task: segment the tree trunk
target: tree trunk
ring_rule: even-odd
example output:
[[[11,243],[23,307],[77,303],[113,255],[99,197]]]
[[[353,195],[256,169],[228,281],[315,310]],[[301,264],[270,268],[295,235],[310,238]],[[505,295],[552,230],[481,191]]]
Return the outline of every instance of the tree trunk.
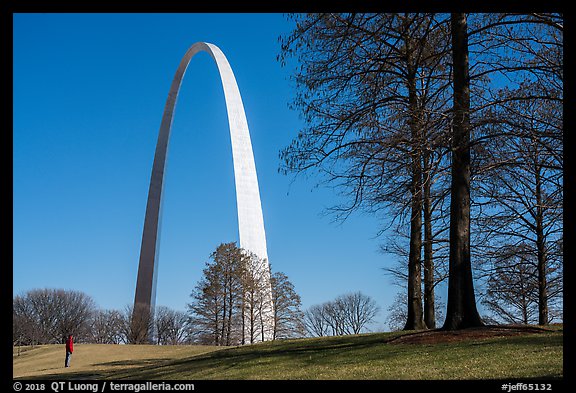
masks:
[[[216,306],[215,307],[214,326],[213,325],[214,345],[218,346],[220,345],[219,334],[219,325],[218,310]]]
[[[234,285],[232,281],[234,279],[230,278],[229,286],[230,284],[229,293],[228,306],[229,306],[227,318],[226,337],[226,344],[227,346],[231,345],[231,336],[233,319],[234,299],[234,292],[232,286]]]
[[[407,61],[409,70],[408,84],[411,138],[412,139],[411,164],[412,179],[411,186],[411,209],[410,232],[410,245],[408,267],[408,306],[407,319],[404,330],[415,330],[426,329],[423,318],[421,280],[422,227],[422,175],[421,152],[421,129],[419,119],[418,99],[416,92],[416,75],[415,70],[411,70],[411,54],[410,41],[406,40]]]
[[[525,275],[522,267],[521,266],[519,275],[520,281],[520,293],[522,301],[521,303],[522,311],[522,321],[525,326],[529,323],[528,319],[529,309],[529,302],[527,297],[527,293],[529,284],[525,284]]]
[[[221,345],[226,345],[225,339],[226,335],[227,309],[227,298],[226,285],[224,285],[224,293],[222,299],[223,308],[222,313],[222,324],[220,328],[220,337]]]
[[[246,297],[245,290],[243,287],[241,295],[242,296],[241,311],[241,343],[242,345],[246,344]]]
[[[450,211],[450,247],[447,313],[443,329],[448,330],[454,330],[483,325],[476,307],[470,255],[470,104],[469,72],[468,51],[467,22],[465,13],[452,13],[451,18],[451,31],[452,41],[454,96],[454,114],[452,130],[451,202]]]
[[[547,279],[546,274],[547,266],[546,241],[543,226],[543,212],[540,168],[537,163],[535,174],[536,212],[536,241],[537,251],[538,291],[538,305],[539,325],[548,325],[548,308]]]
[[[432,244],[432,215],[430,190],[431,188],[431,182],[430,153],[426,150],[423,155],[424,175],[423,187],[424,191],[423,207],[424,219],[424,322],[429,329],[436,329],[435,312],[434,279],[434,266]]]
[[[421,279],[422,221],[422,205],[421,194],[414,190],[412,196],[411,228],[410,231],[410,247],[408,269],[408,308],[406,325],[403,330],[413,330],[426,329],[423,318],[422,302]],[[412,187],[419,185],[418,176],[419,173],[413,173]]]

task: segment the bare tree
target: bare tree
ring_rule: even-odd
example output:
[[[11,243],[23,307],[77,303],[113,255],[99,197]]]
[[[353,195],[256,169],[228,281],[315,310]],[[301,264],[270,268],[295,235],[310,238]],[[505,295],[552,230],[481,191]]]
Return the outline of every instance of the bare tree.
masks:
[[[57,291],[57,298],[62,307],[60,317],[60,321],[58,325],[59,329],[59,333],[63,338],[71,334],[75,336],[79,341],[88,339],[90,327],[89,322],[92,315],[96,308],[95,302],[91,297],[84,293],[79,291]]]
[[[154,317],[149,307],[142,304],[135,307],[130,305],[125,308],[124,317],[123,334],[126,338],[127,343],[132,344],[151,344],[150,337],[154,336],[149,333],[154,331]]]
[[[242,344],[264,341],[265,337],[265,328],[266,324],[263,319],[265,314],[264,309],[274,307],[269,303],[272,299],[264,295],[271,290],[264,278],[267,272],[256,267],[265,266],[257,255],[250,252],[243,251],[242,267],[240,279],[240,283],[242,292],[241,312],[242,324]]]
[[[537,263],[539,324],[547,324],[549,320],[548,313],[548,299],[561,295],[561,274],[562,255],[559,245],[563,235],[563,180],[562,139],[562,108],[556,100],[539,99],[535,100],[528,98],[537,93],[537,85],[524,85],[521,92],[513,91],[502,92],[501,96],[506,102],[491,111],[491,115],[496,121],[486,133],[495,135],[483,145],[481,153],[487,157],[482,163],[484,171],[477,175],[482,181],[477,192],[481,200],[482,215],[477,218],[477,224],[479,249],[483,254],[485,262],[482,266],[489,276],[494,269],[490,266],[509,254],[511,249],[529,252]],[[523,95],[527,99],[519,100]]]
[[[164,306],[160,306],[155,308],[156,342],[159,345],[178,345],[186,342],[188,331],[188,317],[184,312],[176,311]]]
[[[346,321],[346,315],[345,304],[341,301],[340,297],[339,297],[332,301],[329,301],[323,304],[325,320],[327,324],[331,330],[331,335],[341,335],[350,334],[347,330]]]
[[[421,286],[423,189],[431,186],[429,167],[424,167],[423,161],[430,165],[431,155],[427,153],[445,133],[448,108],[446,94],[449,83],[445,60],[449,49],[443,37],[447,34],[446,17],[428,14],[311,14],[298,19],[295,31],[282,40],[281,60],[296,54],[301,64],[295,77],[299,91],[293,106],[303,113],[307,125],[289,147],[282,151],[283,171],[297,173],[316,170],[327,177],[325,182],[334,185],[348,197],[344,204],[333,208],[337,218],[344,219],[355,210],[361,209],[376,213],[394,206],[410,211],[407,302],[409,306],[406,329],[424,329]],[[432,258],[427,248],[427,278],[433,275]],[[426,300],[432,304],[431,287],[427,287]]]
[[[368,296],[363,294],[360,292],[356,292],[340,296],[337,300],[342,303],[345,314],[345,321],[346,331],[350,334],[359,334],[370,323],[374,320],[379,311],[379,308],[374,300]]]
[[[388,326],[391,331],[399,331],[403,329],[406,319],[406,306],[404,297],[402,293],[398,292],[395,296],[392,304],[387,308],[388,314],[386,319]]]
[[[442,328],[452,330],[484,325],[477,311],[470,253],[470,106],[470,89],[467,18],[465,13],[452,13],[451,18],[451,25],[453,68],[453,113],[452,136],[451,196],[450,211],[450,252],[447,308],[446,319]]]
[[[407,310],[403,294],[402,292],[398,292],[395,296],[392,304],[387,308],[388,314],[386,319],[388,326],[391,331],[398,331],[403,329],[405,323]],[[435,316],[438,322],[442,324],[444,317],[444,313],[445,305],[438,296],[435,303]]]
[[[222,345],[221,329],[222,323],[223,296],[220,284],[215,273],[215,269],[208,263],[203,272],[203,277],[197,284],[191,295],[193,301],[188,304],[188,309],[193,332],[197,341],[204,344],[217,345]]]
[[[304,315],[301,309],[301,300],[293,285],[285,273],[279,272],[274,272],[271,277],[272,297],[274,305],[274,339],[290,338],[294,338],[303,336],[305,332],[304,321]]]
[[[305,321],[306,327],[309,333],[317,336],[358,334],[372,322],[379,311],[379,308],[373,299],[359,292],[341,295],[332,301],[310,307],[305,314]]]
[[[487,287],[487,293],[482,303],[488,307],[499,321],[506,323],[520,323],[527,324],[537,322],[538,308],[538,287],[537,272],[535,266],[527,261],[531,254],[524,254],[522,250],[516,250],[517,247],[509,247],[509,255],[498,261],[496,269],[488,280]]]
[[[325,314],[325,309],[324,305],[313,305],[305,311],[304,316],[304,321],[307,332],[311,335],[320,337],[329,335],[329,327],[327,321],[327,317]]]
[[[193,301],[188,306],[191,326],[191,330],[197,341],[214,345],[233,345],[249,343],[265,339],[265,329],[271,321],[264,321],[265,310],[274,309],[270,295],[271,289],[264,277],[268,272],[259,267],[268,266],[254,254],[237,247],[235,243],[226,243],[219,246],[215,252],[211,254],[212,262],[207,263],[202,280],[197,285],[192,294]]]
[[[548,14],[486,14],[474,17],[472,29],[468,30],[466,14],[456,13],[451,16],[452,47],[454,76],[453,146],[452,163],[450,257],[450,274],[447,318],[443,328],[452,329],[481,324],[476,308],[471,265],[470,236],[471,231],[470,194],[476,187],[471,184],[471,146],[478,150],[478,144],[500,142],[491,131],[483,135],[482,130],[490,130],[492,125],[499,124],[511,114],[507,108],[503,117],[491,116],[504,106],[514,102],[533,102],[544,99],[562,102],[562,16]],[[541,320],[545,320],[545,292],[541,289]],[[541,273],[541,288],[545,288],[543,267]],[[522,94],[502,94],[502,91],[516,91]],[[530,94],[525,94],[527,86],[532,86]],[[490,83],[491,77],[501,83]],[[475,58],[469,62],[469,52]],[[495,161],[495,167],[501,164]]]
[[[25,324],[25,326],[17,328],[22,341],[33,343],[45,344],[62,343],[65,336],[72,333],[79,341],[89,340],[89,324],[91,316],[95,309],[95,304],[92,298],[83,292],[58,289],[35,289],[27,292],[23,295],[16,296],[13,300],[13,319],[16,324]]]
[[[448,203],[446,199],[448,188],[441,184],[437,189],[433,188],[424,188],[435,195],[424,198],[425,211],[424,216],[424,259],[423,290],[424,318],[427,328],[436,329],[438,308],[436,304],[435,288],[441,283],[447,281],[448,274],[449,243],[448,239],[449,225],[449,216],[445,213],[449,210],[444,205]],[[390,228],[385,243],[380,246],[381,253],[390,254],[396,256],[396,263],[383,268],[385,274],[391,276],[391,283],[400,287],[405,292],[408,279],[406,269],[406,260],[408,259],[409,241],[407,218],[399,214],[396,225]],[[405,317],[404,324],[408,315],[404,312],[400,314]],[[441,178],[434,180],[441,181]]]
[[[475,136],[472,143],[476,161],[475,187],[471,188],[477,199],[476,238],[476,254],[481,268],[491,282],[499,275],[497,265],[511,249],[530,249],[537,260],[539,324],[548,324],[548,302],[557,302],[559,276],[561,272],[562,255],[557,253],[562,237],[563,114],[563,18],[561,14],[544,13],[516,14],[501,13],[476,16],[470,32],[472,53],[475,58],[471,81],[490,78],[501,83],[492,83],[477,91],[472,107]],[[554,283],[548,286],[548,278]]]
[[[25,345],[29,345],[33,346],[39,343],[41,338],[39,328],[35,321],[35,313],[30,302],[28,302],[25,296],[17,295],[13,300],[13,342],[20,346]]]
[[[222,345],[231,345],[235,335],[242,334],[235,329],[237,325],[235,321],[237,317],[237,311],[240,307],[243,291],[241,278],[244,270],[245,258],[243,251],[237,247],[235,243],[229,243],[225,244],[221,244],[211,256],[213,260],[222,293],[222,300],[221,333]]]
[[[372,213],[393,212],[393,217],[408,217],[410,241],[406,248],[408,307],[406,329],[435,326],[434,309],[435,247],[450,246],[448,310],[444,328],[455,329],[482,324],[476,305],[472,261],[483,259],[482,248],[471,249],[472,211],[479,217],[483,214],[482,207],[474,204],[473,195],[482,186],[476,160],[485,143],[500,143],[495,137],[500,132],[510,136],[516,132],[501,128],[494,133],[484,131],[506,119],[513,102],[563,102],[563,15],[548,13],[514,14],[455,14],[449,18],[443,14],[314,14],[290,16],[297,20],[294,31],[281,39],[282,52],[279,58],[284,65],[291,56],[300,61],[295,73],[297,96],[291,107],[301,110],[306,124],[290,146],[281,152],[282,171],[296,173],[316,171],[325,177],[322,182],[334,186],[347,198],[344,204],[333,207],[337,219],[344,219],[355,210],[364,209]],[[434,203],[443,205],[447,192],[433,193],[434,182],[445,185],[448,175],[450,200],[449,241],[435,242],[435,234],[442,233],[445,226],[434,229]],[[539,305],[541,322],[546,320],[546,278],[547,250],[560,250],[557,239],[549,243],[545,236],[540,236]],[[562,151],[539,136],[533,141],[562,163]],[[424,311],[421,305],[422,247],[424,252]],[[546,214],[540,203],[533,211]],[[506,89],[515,94],[501,94]]]
[[[121,312],[116,310],[98,310],[93,313],[90,325],[90,335],[89,342],[105,344],[119,344],[127,341],[124,333],[124,327],[125,319]]]

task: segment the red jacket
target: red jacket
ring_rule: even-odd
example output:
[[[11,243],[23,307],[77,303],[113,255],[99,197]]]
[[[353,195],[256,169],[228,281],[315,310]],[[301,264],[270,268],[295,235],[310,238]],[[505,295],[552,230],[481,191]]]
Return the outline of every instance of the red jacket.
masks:
[[[72,336],[69,336],[66,340],[66,351],[72,353],[73,351],[73,340]]]

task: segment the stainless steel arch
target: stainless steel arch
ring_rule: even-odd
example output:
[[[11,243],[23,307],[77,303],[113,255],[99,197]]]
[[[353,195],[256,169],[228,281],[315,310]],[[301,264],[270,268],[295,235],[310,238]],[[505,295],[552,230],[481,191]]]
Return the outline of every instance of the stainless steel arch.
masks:
[[[214,44],[199,42],[191,46],[182,59],[173,79],[166,103],[161,123],[153,164],[144,225],[134,303],[134,310],[145,309],[152,312],[155,306],[161,212],[163,184],[170,133],[179,90],[186,70],[193,56],[201,51],[208,52],[217,64],[224,92],[230,130],[233,158],[238,216],[240,247],[257,255],[261,262],[252,267],[264,279],[266,306],[263,313],[264,329],[260,339],[268,340],[272,338],[274,321],[270,282],[270,273],[260,196],[252,147],[248,126],[242,101],[235,77],[228,61],[222,51]]]

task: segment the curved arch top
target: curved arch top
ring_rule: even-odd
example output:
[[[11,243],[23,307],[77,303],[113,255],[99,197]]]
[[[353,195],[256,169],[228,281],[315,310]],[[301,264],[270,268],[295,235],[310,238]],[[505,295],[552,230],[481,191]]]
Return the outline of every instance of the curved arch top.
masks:
[[[240,247],[257,255],[261,260],[260,265],[252,267],[262,274],[266,281],[266,287],[270,287],[270,276],[262,211],[254,158],[248,126],[240,93],[233,73],[229,63],[222,51],[215,45],[199,41],[189,48],[182,59],[173,79],[165,106],[159,132],[153,165],[145,217],[134,305],[135,309],[144,306],[153,310],[155,304],[161,211],[164,174],[170,134],[178,95],[185,72],[192,58],[200,51],[208,52],[215,61],[219,71],[224,92],[231,139],[237,203]],[[266,336],[271,337],[273,327],[269,327]],[[271,308],[267,313],[272,314]]]

